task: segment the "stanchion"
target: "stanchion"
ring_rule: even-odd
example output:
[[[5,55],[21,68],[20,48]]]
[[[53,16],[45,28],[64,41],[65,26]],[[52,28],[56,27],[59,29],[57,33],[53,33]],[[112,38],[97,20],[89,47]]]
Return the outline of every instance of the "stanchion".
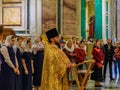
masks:
[[[78,64],[75,64],[74,67],[71,68],[72,74],[76,82],[77,86],[78,86],[78,90],[85,90],[85,87],[86,87],[87,81],[88,81],[90,73],[91,74],[92,71],[92,68],[93,68],[95,61],[94,59],[86,60],[84,62]],[[79,71],[76,69],[78,66],[85,64],[85,63],[89,63],[88,68],[87,70],[85,70],[86,72],[84,72],[85,76],[83,78],[81,78],[82,80],[80,80],[78,79],[78,76],[81,72],[80,71],[82,71],[82,70],[80,70]],[[83,73],[83,72],[82,73]]]

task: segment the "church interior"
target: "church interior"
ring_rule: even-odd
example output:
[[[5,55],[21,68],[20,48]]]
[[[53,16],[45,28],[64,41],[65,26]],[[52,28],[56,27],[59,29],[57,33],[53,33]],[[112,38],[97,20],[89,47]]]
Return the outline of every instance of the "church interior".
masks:
[[[59,34],[59,36],[63,38],[65,42],[66,42],[72,39],[72,37],[75,37],[77,41],[82,41],[80,40],[85,39],[85,42],[89,42],[90,39],[91,38],[92,38],[94,43],[97,39],[101,39],[101,44],[103,45],[107,43],[108,38],[112,40],[113,46],[114,46],[116,42],[119,42],[119,46],[120,44],[120,10],[119,6],[120,4],[120,0],[0,0],[0,43],[1,43],[6,40],[6,36],[11,35],[18,37],[30,38],[33,43],[37,39],[35,38],[41,37],[43,41],[43,42],[47,41],[47,37],[46,37],[45,33],[52,28],[56,28]],[[71,90],[120,90],[120,81],[119,77],[120,75],[118,75],[116,80],[114,80],[110,81],[109,76],[109,70],[110,72],[108,65],[107,66],[107,77],[105,82],[101,82],[103,86],[104,87],[95,87],[94,84],[95,82],[88,77],[87,83],[85,87],[87,89],[78,89],[78,86],[73,81],[73,89],[68,89]],[[88,43],[86,46],[87,59],[91,59],[92,57],[92,52],[94,45],[90,43]],[[112,70],[113,76],[115,76],[114,69],[114,63],[113,61]],[[84,68],[86,68],[88,64],[85,64]],[[35,90],[41,90],[39,89],[32,89]]]
[[[68,39],[73,36],[76,36],[78,39],[85,38],[87,41],[89,37],[93,37],[95,39],[99,38],[104,40],[104,41],[108,38],[115,39],[115,38],[119,39],[120,34],[119,29],[119,4],[119,0],[69,0],[71,1],[63,0],[54,0],[52,1],[46,0],[0,0],[0,24],[4,26],[4,28],[11,28],[15,31],[16,35],[23,36],[33,37],[36,36],[42,36],[45,40],[45,35],[44,35],[46,31],[53,27],[56,27],[61,36],[62,36],[66,39]]]

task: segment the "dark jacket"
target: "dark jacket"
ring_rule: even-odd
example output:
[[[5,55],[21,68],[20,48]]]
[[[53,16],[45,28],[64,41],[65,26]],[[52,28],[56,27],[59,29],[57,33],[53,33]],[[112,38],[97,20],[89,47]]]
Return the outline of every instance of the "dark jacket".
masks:
[[[108,44],[106,44],[104,45],[105,53],[105,60],[109,60],[113,59],[114,52],[114,48],[112,44],[110,47],[110,49],[108,48]]]

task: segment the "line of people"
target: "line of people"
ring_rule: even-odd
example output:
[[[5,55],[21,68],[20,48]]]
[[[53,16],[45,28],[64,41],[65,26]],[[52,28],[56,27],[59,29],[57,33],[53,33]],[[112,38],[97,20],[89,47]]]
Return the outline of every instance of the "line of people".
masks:
[[[42,43],[40,38],[37,39],[33,45],[32,44],[31,40],[26,40],[25,38],[23,42],[23,38],[20,37],[16,38],[12,35],[10,35],[6,37],[6,39],[5,43],[2,44],[0,50],[0,59],[1,63],[0,80],[0,90],[32,90],[32,86],[34,86],[34,90],[38,90],[41,84],[41,78],[42,68],[44,53],[44,44]]]

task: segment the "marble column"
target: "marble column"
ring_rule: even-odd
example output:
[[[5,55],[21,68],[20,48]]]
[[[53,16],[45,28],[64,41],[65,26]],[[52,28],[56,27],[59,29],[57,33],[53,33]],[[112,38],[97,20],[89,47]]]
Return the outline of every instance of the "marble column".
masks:
[[[60,24],[60,30],[61,36],[64,36],[63,31],[63,18],[62,19],[61,17],[63,17],[63,1],[64,0],[60,0],[60,7],[59,7],[61,11],[60,12],[60,21],[61,21]]]
[[[102,0],[102,38],[105,43],[106,40],[106,0]]]
[[[112,32],[111,27],[112,29],[111,22],[112,21],[111,14],[111,2],[112,1],[108,0],[108,38],[111,38],[112,40]]]
[[[30,0],[30,35],[32,36],[39,37],[41,34],[41,30],[42,32],[41,28],[42,24],[41,25],[42,19],[41,15],[42,16],[41,14],[43,13],[41,12],[42,4],[41,6],[42,1],[40,0]]]
[[[81,34],[80,36],[81,33],[80,32],[80,26],[83,27],[79,24],[82,24],[80,22],[81,18],[80,20],[81,15],[80,17],[81,14],[80,14],[82,10],[80,12],[80,5],[81,7],[80,2],[81,4],[80,0],[69,0],[71,1],[65,0],[61,0],[61,4],[62,2],[61,7],[61,23],[62,21],[61,26],[61,30],[62,28],[61,33],[66,40],[69,39],[71,39],[71,37],[76,36],[78,38],[80,38]],[[84,23],[83,21],[82,23]]]
[[[78,30],[77,28],[78,32],[78,37],[81,38],[81,12],[80,14],[81,8],[81,0],[78,0],[77,9],[78,7],[77,11],[77,15],[79,20],[78,23],[78,28],[77,26]]]
[[[116,9],[117,11],[117,4],[116,6],[117,2],[116,4],[117,1],[116,0],[112,0],[113,2],[113,8],[114,20],[114,25],[113,23],[114,27],[114,38],[117,38],[117,14]]]
[[[35,8],[36,2],[35,4],[36,0],[30,0],[30,18],[29,16],[30,20],[30,24],[29,22],[30,26],[30,34],[31,36],[35,36],[36,28],[36,18],[35,20],[36,16],[36,12],[35,14],[36,10],[36,6]]]
[[[112,26],[112,30],[113,34],[112,32],[112,38],[117,38],[117,37],[116,33],[117,35],[116,30],[116,23],[117,25],[116,20],[116,6],[117,8],[116,4],[116,0],[111,0],[111,3],[112,7],[111,5],[112,13],[112,20],[113,20],[111,24]]]
[[[99,39],[97,38],[102,39],[102,0],[95,0],[95,39]]]
[[[110,38],[110,32],[111,34],[110,29],[110,0],[108,0],[108,38]]]
[[[36,36],[39,37],[41,35],[42,31],[42,1],[40,0],[35,0],[36,2]]]
[[[89,17],[88,12],[89,14],[89,8],[88,10],[89,6],[88,5],[89,1],[86,1],[86,10],[85,8],[86,14],[86,18],[85,23],[86,23],[85,27],[85,31],[86,39],[88,39],[89,35]]]
[[[81,0],[81,37],[86,38],[86,0]]]

